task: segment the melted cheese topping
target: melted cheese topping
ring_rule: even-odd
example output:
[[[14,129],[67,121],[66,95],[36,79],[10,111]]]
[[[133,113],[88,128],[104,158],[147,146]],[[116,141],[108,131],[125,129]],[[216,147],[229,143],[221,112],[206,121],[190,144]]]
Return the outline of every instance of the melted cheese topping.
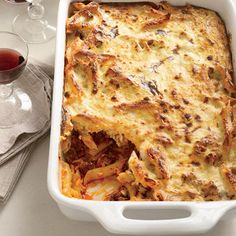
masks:
[[[108,182],[117,187],[108,187],[107,194],[99,199],[106,200],[177,200],[196,201],[232,199],[236,197],[236,101],[233,97],[236,91],[231,79],[232,65],[231,56],[224,24],[218,15],[213,11],[191,6],[175,7],[163,2],[157,6],[145,3],[125,4],[100,4],[92,2],[88,4],[74,3],[71,7],[71,14],[67,22],[66,59],[63,106],[64,110],[62,127],[60,156],[63,164],[67,161],[65,157],[71,147],[71,138],[73,130],[79,132],[79,137],[91,150],[96,151],[96,144],[89,135],[102,132],[115,140],[118,146],[122,146],[122,139],[128,140],[136,147],[126,162],[125,167],[117,162],[116,172],[110,167],[103,171],[99,168],[99,173],[91,172],[84,178],[89,179],[94,176],[93,188],[99,176],[113,176],[98,182],[106,186]],[[62,191],[65,195],[88,199],[89,186],[82,176],[75,190],[70,182],[73,176],[62,175],[62,179],[70,179],[62,187]],[[70,163],[72,175],[80,176],[79,170]],[[68,193],[69,188],[79,193],[75,194]],[[62,164],[68,169],[69,165]]]

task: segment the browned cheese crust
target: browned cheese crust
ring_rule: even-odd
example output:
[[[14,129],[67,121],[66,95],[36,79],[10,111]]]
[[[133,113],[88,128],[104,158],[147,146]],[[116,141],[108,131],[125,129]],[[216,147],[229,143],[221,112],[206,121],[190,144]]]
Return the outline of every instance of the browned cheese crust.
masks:
[[[214,11],[188,5],[181,7],[174,7],[165,2],[158,5],[146,3],[100,4],[92,2],[85,3],[72,3],[66,26],[65,78],[64,83],[63,116],[59,157],[61,170],[60,175],[62,193],[68,196],[85,199],[113,200],[188,201],[202,201],[236,199],[236,102],[235,95],[236,89],[232,81],[232,63],[228,39],[224,24],[219,16]]]

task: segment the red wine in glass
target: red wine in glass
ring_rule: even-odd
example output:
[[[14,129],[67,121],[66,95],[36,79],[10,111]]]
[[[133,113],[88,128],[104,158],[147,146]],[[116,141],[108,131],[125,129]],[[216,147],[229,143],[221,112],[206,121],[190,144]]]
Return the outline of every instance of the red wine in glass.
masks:
[[[25,60],[23,56],[17,51],[12,49],[4,48],[0,48],[0,83],[9,83],[13,81],[18,78],[20,74],[21,74],[25,67]]]
[[[9,127],[20,124],[25,121],[26,117],[30,114],[32,108],[32,104],[30,98],[24,91],[22,88],[18,87],[20,83],[14,83],[13,81],[19,78],[26,66],[27,62],[29,49],[27,44],[21,37],[16,34],[9,32],[4,31],[0,31],[0,129]],[[14,111],[15,116],[12,116]],[[31,104],[30,106],[27,105]],[[24,108],[29,107],[26,109]]]

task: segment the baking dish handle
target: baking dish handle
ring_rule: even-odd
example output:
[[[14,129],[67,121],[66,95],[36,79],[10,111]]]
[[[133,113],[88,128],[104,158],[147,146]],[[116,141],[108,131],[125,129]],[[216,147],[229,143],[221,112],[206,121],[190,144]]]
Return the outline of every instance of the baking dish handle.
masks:
[[[121,204],[121,205],[98,206],[92,209],[92,213],[103,226],[109,231],[113,233],[120,234],[130,234],[143,235],[152,234],[159,235],[170,234],[177,235],[175,234],[203,233],[211,229],[225,213],[229,209],[225,207],[211,208],[207,207],[207,208],[192,207],[180,206],[150,206],[146,205],[125,206]],[[155,209],[158,214],[158,209],[183,210],[191,212],[189,216],[185,218],[170,219],[158,220],[143,220],[126,218],[123,214],[125,209],[144,209],[142,210]]]

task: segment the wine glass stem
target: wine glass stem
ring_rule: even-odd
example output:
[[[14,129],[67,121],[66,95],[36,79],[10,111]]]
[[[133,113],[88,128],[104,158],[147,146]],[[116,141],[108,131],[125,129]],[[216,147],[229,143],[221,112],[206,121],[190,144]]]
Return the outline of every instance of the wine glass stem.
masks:
[[[28,14],[30,19],[34,20],[38,20],[43,18],[45,10],[43,5],[41,4],[41,0],[31,0],[27,10],[28,10]]]
[[[26,28],[27,27],[31,34],[37,34],[43,32],[46,27],[47,27],[48,23],[44,18],[45,9],[43,5],[41,4],[41,0],[31,0],[29,5],[27,9],[28,11],[29,21],[28,19]]]
[[[13,91],[13,83],[8,83],[10,84],[0,84],[0,99],[6,99],[12,95]]]

